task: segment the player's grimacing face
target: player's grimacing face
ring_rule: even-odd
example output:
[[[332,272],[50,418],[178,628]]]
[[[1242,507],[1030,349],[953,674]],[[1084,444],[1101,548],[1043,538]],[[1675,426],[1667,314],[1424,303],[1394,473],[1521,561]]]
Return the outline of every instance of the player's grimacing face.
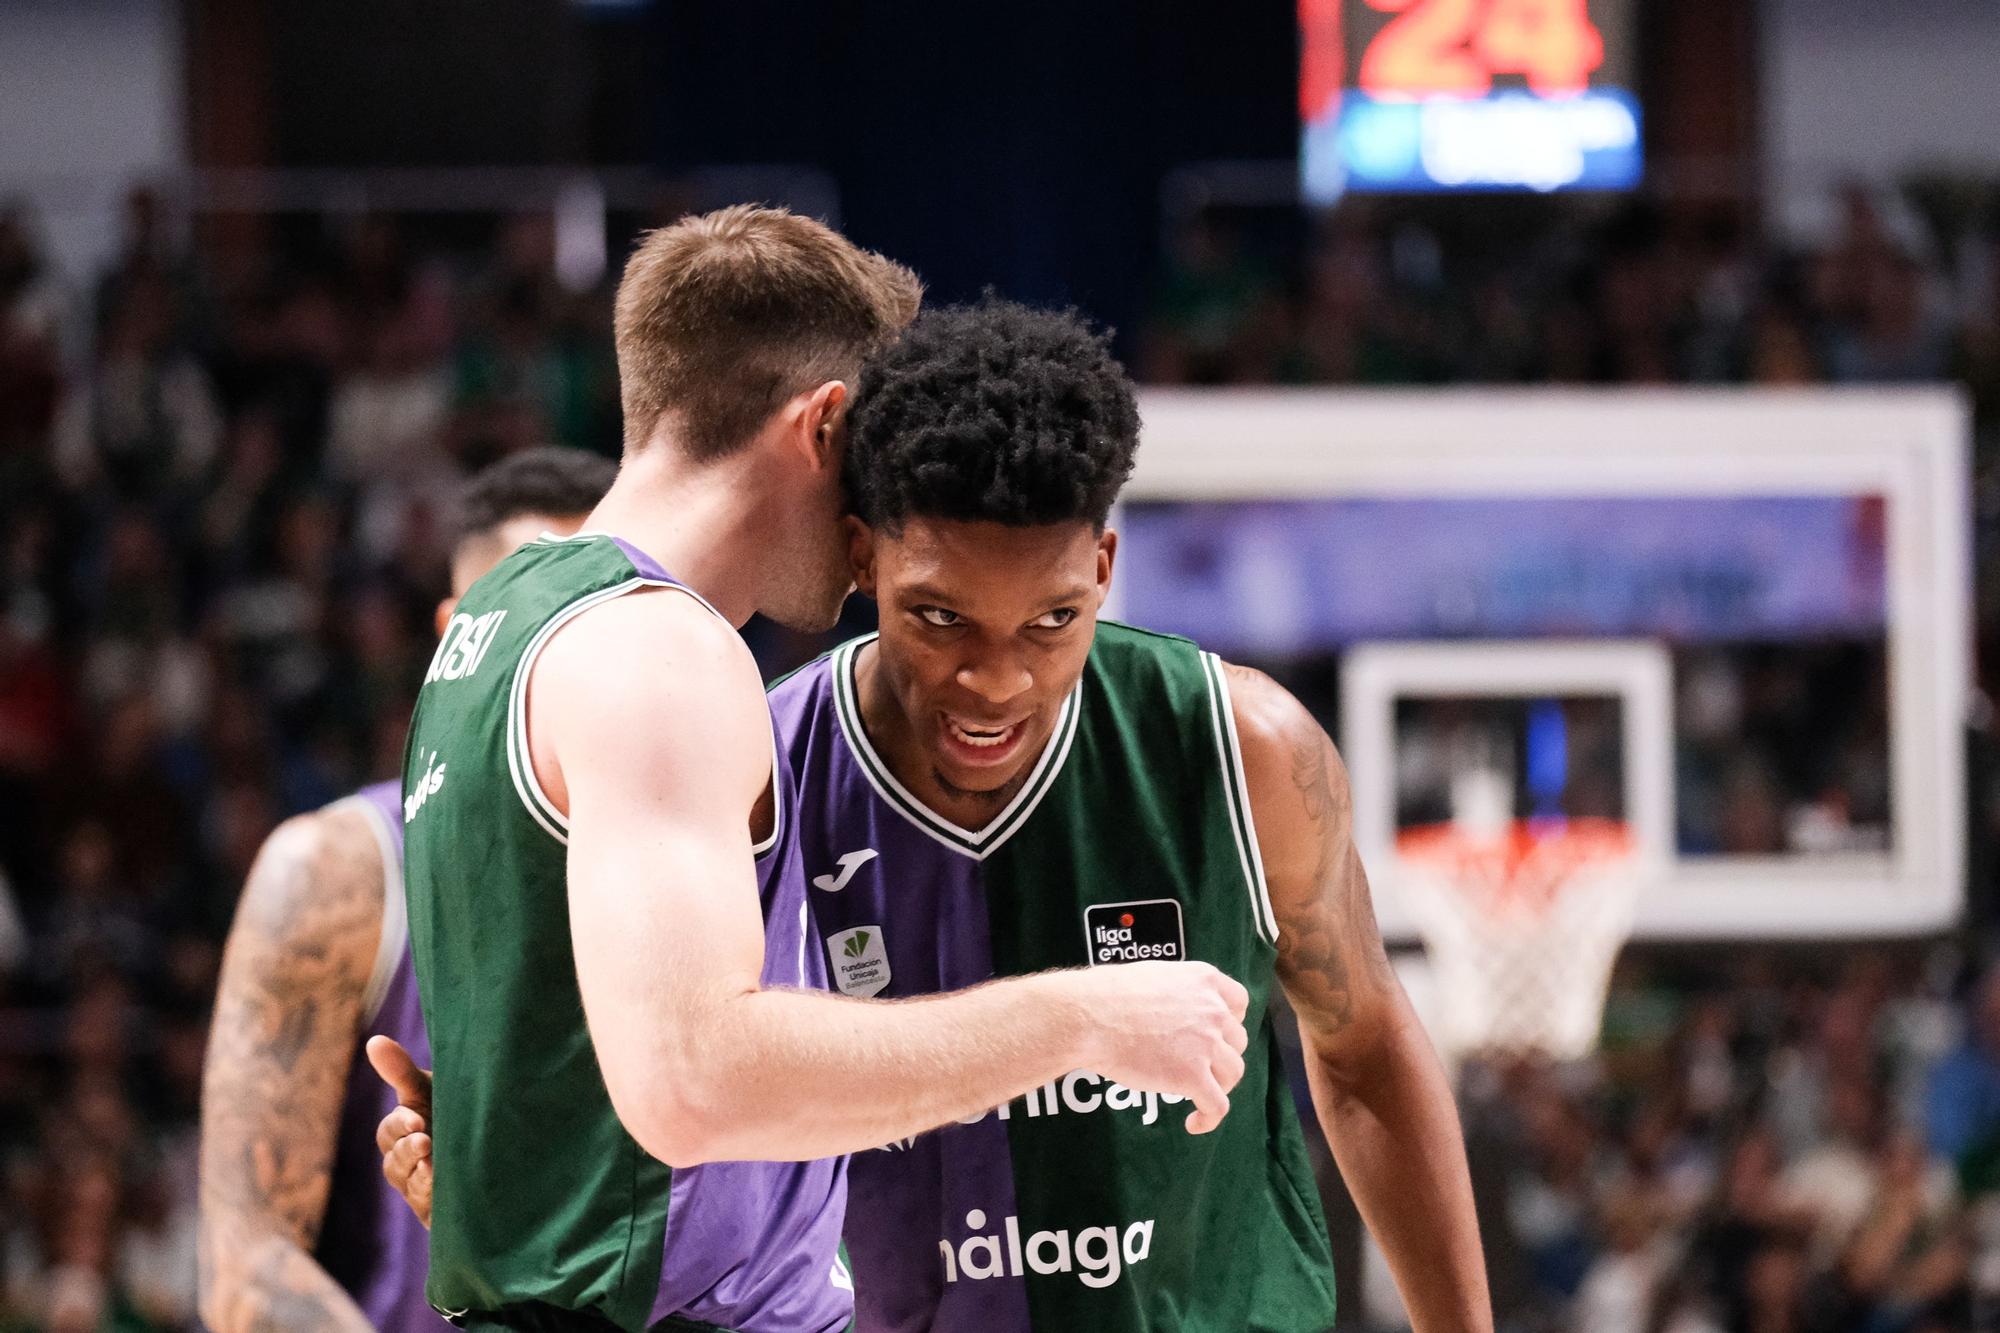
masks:
[[[1082,522],[1016,528],[995,523],[913,518],[894,535],[854,522],[852,548],[858,585],[879,603],[880,668],[911,729],[945,783],[964,792],[1001,790],[1038,756],[1053,730],[1060,707],[1084,670],[1100,607],[1109,588],[1117,535]]]

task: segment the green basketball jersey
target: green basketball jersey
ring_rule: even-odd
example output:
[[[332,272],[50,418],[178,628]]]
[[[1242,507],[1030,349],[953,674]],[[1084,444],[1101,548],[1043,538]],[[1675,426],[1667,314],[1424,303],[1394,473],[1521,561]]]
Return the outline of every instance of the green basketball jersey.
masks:
[[[968,1122],[853,1159],[846,1233],[856,1278],[858,1326],[868,1333],[945,1329],[1319,1333],[1334,1322],[1333,1275],[1325,1226],[1269,1015],[1276,932],[1248,808],[1226,684],[1215,659],[1185,640],[1102,623],[1083,677],[1021,791],[982,829],[962,829],[919,805],[881,762],[860,726],[853,671],[866,640],[848,644],[775,687],[772,704],[801,789],[800,843],[834,983],[849,995],[912,996],[1050,968],[1184,957],[1210,962],[1248,987],[1250,1045],[1230,1113],[1214,1133],[1191,1137],[1182,1124],[1190,1108],[1081,1070]]]
[[[840,1329],[851,1316],[851,1284],[836,1255],[844,1196],[842,1163],[730,1163],[674,1172],[643,1150],[617,1120],[594,1056],[574,968],[566,879],[567,820],[537,784],[526,744],[525,690],[536,655],[562,625],[610,599],[652,587],[686,590],[629,543],[595,535],[531,542],[502,562],[463,597],[429,666],[410,728],[404,784],[409,932],[435,1064],[430,1302],[449,1316],[473,1310],[510,1319],[531,1308],[538,1328],[562,1327],[561,1312],[578,1312],[628,1331],[646,1329],[668,1316],[761,1333]],[[765,983],[824,987],[824,969],[805,944],[806,908],[781,755],[779,824],[758,857],[767,923]]]

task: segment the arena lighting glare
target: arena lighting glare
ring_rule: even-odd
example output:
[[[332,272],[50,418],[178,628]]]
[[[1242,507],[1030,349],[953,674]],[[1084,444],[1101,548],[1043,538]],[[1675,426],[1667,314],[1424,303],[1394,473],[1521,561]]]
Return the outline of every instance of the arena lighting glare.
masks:
[[[1637,185],[1642,168],[1641,109],[1633,93],[1630,0],[1300,0],[1303,195],[1312,203],[1331,204],[1347,192],[1391,192],[1615,190]]]

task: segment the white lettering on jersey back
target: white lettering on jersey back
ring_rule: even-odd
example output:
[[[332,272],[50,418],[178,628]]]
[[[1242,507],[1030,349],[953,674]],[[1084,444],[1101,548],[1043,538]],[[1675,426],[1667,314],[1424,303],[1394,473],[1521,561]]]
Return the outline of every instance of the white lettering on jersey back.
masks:
[[[403,802],[405,824],[411,823],[426,803],[443,785],[448,764],[438,763],[438,751],[433,750],[424,772],[411,787]]]
[[[425,685],[442,680],[450,681],[470,677],[477,669],[497,637],[496,632],[508,613],[504,608],[487,612],[477,617],[461,614],[454,615],[448,625],[426,673]]]

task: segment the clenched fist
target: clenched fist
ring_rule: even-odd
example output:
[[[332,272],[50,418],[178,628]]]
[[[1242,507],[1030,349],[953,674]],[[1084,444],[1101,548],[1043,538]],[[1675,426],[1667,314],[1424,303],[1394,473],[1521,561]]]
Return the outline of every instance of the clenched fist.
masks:
[[[1215,1128],[1228,1112],[1228,1094],[1242,1077],[1248,1039],[1244,1024],[1249,995],[1241,984],[1206,963],[1149,961],[1089,968],[1066,975],[1091,1022],[1086,1068],[1131,1088],[1192,1099],[1196,1108],[1185,1121],[1189,1133],[1205,1133]]]

